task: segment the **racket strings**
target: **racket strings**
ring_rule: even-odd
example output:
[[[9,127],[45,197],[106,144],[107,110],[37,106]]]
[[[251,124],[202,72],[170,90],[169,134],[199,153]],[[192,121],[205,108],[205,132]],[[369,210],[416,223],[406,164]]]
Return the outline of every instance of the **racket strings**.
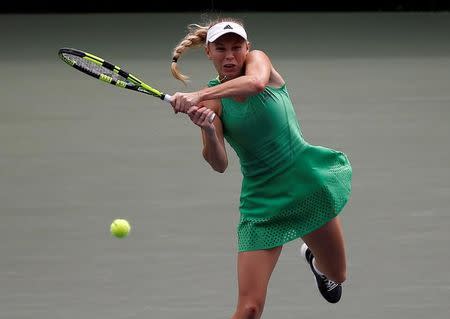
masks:
[[[64,53],[64,57],[70,60],[75,63],[78,67],[83,69],[96,76],[102,75],[102,74],[107,76],[111,78],[116,81],[121,81],[129,83],[130,81],[118,74],[113,71],[93,62],[85,58],[70,54]]]

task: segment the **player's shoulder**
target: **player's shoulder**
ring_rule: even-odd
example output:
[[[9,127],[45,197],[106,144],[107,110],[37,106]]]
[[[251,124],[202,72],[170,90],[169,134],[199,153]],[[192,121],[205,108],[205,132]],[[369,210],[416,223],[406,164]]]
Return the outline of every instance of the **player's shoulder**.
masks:
[[[256,50],[251,50],[247,55],[247,60],[251,59],[254,60],[263,60],[270,61],[270,58],[264,51],[255,49]]]
[[[254,49],[250,51],[249,51],[248,55],[255,56],[263,56],[268,57],[267,53],[265,51],[258,49]]]

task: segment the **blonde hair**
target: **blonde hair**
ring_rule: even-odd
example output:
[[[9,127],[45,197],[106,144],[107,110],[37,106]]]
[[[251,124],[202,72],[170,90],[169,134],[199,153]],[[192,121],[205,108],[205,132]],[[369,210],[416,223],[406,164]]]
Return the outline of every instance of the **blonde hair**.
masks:
[[[181,73],[177,67],[177,63],[180,57],[187,49],[192,48],[204,46],[206,45],[206,38],[209,28],[220,22],[234,22],[243,26],[242,21],[234,18],[219,18],[214,20],[211,20],[204,25],[193,24],[188,25],[188,33],[173,50],[173,54],[172,58],[171,69],[172,75],[177,79],[181,81],[185,84],[189,80],[188,76]]]

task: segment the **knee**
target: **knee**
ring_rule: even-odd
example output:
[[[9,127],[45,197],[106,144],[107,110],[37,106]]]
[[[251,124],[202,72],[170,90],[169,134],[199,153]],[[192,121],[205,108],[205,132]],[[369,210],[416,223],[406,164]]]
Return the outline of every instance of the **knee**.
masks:
[[[241,308],[239,312],[243,315],[242,318],[249,319],[255,319],[260,318],[263,308],[263,304],[259,302],[255,301],[248,301],[243,304],[240,308]]]

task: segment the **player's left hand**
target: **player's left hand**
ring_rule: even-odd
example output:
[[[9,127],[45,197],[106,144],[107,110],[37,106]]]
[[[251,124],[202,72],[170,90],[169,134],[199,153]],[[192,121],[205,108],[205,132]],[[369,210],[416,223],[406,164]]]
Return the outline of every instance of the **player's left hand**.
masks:
[[[215,115],[213,111],[210,108],[193,106],[188,109],[187,113],[193,123],[200,127],[204,129],[214,129],[214,125],[211,121],[211,118]]]

